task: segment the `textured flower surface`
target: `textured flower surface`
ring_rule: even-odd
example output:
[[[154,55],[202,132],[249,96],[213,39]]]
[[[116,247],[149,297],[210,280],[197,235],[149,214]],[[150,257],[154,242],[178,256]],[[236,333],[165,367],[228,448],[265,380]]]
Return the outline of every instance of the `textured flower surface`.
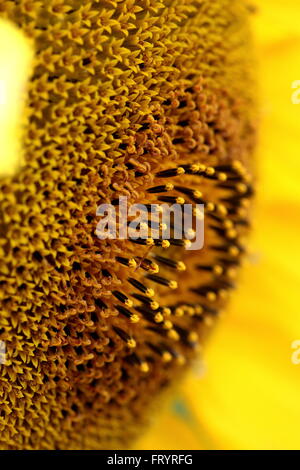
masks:
[[[211,449],[300,449],[299,425],[300,419],[299,392],[300,388],[300,365],[294,364],[292,343],[300,338],[299,305],[300,256],[299,247],[300,227],[299,146],[300,105],[292,104],[292,85],[300,76],[300,31],[299,27],[300,7],[298,0],[265,0],[260,2],[255,17],[254,28],[260,59],[261,102],[262,106],[260,143],[258,149],[259,182],[254,221],[255,221],[250,251],[253,255],[245,267],[241,284],[228,310],[228,316],[222,319],[206,351],[206,371],[202,378],[192,371],[180,388],[171,408],[166,409],[150,432],[138,443],[139,448],[162,449],[178,448]],[[299,362],[299,354],[294,358]]]
[[[25,164],[13,177],[2,177],[0,184],[0,268],[1,298],[0,339],[6,346],[6,362],[1,367],[0,394],[1,398],[0,439],[3,448],[26,449],[114,448],[128,446],[146,420],[152,404],[158,406],[160,394],[171,381],[176,382],[205,339],[235,283],[237,269],[241,263],[249,222],[249,206],[253,191],[251,179],[251,159],[255,138],[255,93],[248,18],[253,10],[245,0],[151,0],[51,1],[4,1],[0,2],[1,16],[15,23],[30,40],[34,51],[33,71],[28,86],[23,145]],[[205,208],[205,248],[198,253],[186,250],[189,241],[176,239],[100,240],[96,237],[96,209],[101,202],[116,202],[120,195],[128,196],[131,203],[203,203]]]

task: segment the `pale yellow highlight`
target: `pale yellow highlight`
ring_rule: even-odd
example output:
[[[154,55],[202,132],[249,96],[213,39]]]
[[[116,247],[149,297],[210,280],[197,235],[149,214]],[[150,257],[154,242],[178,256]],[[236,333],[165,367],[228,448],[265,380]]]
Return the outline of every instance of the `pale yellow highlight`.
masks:
[[[22,161],[21,132],[22,115],[24,110],[25,87],[31,70],[32,48],[22,32],[13,25],[1,19],[0,24],[0,143],[0,176],[10,176],[14,174],[20,166]]]

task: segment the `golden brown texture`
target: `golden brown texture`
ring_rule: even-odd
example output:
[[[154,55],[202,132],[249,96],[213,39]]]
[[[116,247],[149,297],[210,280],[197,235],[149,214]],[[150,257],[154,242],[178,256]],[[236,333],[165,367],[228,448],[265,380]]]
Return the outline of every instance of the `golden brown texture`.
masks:
[[[252,193],[247,170],[254,140],[252,67],[247,20],[250,8],[241,0],[111,1],[22,1],[0,1],[1,15],[10,18],[32,38],[35,48],[35,66],[29,89],[24,145],[26,165],[15,178],[2,180],[0,199],[0,228],[1,338],[7,345],[7,363],[1,366],[1,444],[3,448],[26,449],[112,448],[128,445],[144,420],[147,409],[159,391],[178,375],[201,341],[234,284],[232,280],[243,249],[240,239],[248,225],[247,214],[248,200]],[[162,196],[146,190],[170,182],[178,187],[202,191],[207,213],[205,250],[185,253],[184,247],[146,247],[128,240],[99,241],[95,234],[97,205],[127,194],[132,202],[152,203]],[[178,284],[176,291],[164,286],[154,273]],[[184,169],[179,176],[160,172],[179,167]],[[148,305],[152,292],[146,288],[155,290],[153,300],[160,305]],[[186,271],[181,271],[179,262],[185,262]],[[152,256],[151,263],[141,259]],[[175,188],[167,194],[175,196]]]

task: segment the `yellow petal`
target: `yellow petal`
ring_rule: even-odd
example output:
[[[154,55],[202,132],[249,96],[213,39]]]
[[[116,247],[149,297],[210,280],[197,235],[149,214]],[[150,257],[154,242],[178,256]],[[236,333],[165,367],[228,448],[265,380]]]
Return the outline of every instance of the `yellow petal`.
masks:
[[[30,64],[32,57],[32,51],[28,41],[23,34],[13,25],[3,20],[0,20],[0,140],[1,144],[0,153],[0,175],[11,175],[21,163],[21,123],[23,107],[24,89],[30,70]]]

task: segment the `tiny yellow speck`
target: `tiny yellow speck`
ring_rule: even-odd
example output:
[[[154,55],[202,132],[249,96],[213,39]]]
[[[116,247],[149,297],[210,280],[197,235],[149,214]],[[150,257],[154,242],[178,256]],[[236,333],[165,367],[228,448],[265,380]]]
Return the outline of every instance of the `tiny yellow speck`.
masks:
[[[155,274],[159,272],[159,265],[155,263],[152,263],[150,267],[151,272]]]
[[[203,312],[203,307],[199,305],[195,307],[195,313],[199,315],[201,315]]]
[[[179,307],[177,308],[176,308],[175,312],[175,316],[180,317],[182,317],[184,314],[184,309]]]
[[[206,206],[207,211],[211,212],[214,211],[215,207],[215,206],[212,202],[208,202]]]
[[[168,330],[172,329],[173,325],[173,324],[170,320],[166,320],[168,321],[165,321],[163,325],[164,329]]]
[[[234,268],[229,268],[226,272],[227,276],[232,279],[233,277],[234,279],[237,275],[237,270]]]
[[[222,172],[218,174],[218,180],[222,182],[228,181],[227,180],[227,175],[224,173]]]
[[[152,310],[157,310],[159,307],[159,303],[155,301],[154,301],[150,303],[150,306]]]
[[[168,332],[168,337],[173,340],[178,341],[179,339],[179,335],[174,329],[170,329]]]
[[[220,215],[225,216],[228,214],[227,208],[222,204],[217,204],[217,210]]]
[[[166,316],[170,316],[171,314],[171,309],[167,307],[164,307],[162,310],[163,315]]]
[[[240,183],[236,185],[236,188],[238,192],[243,194],[247,192],[247,188],[246,184],[242,183]]]
[[[177,262],[176,269],[179,271],[184,271],[186,270],[186,266],[182,261],[178,261],[180,262]]]
[[[241,162],[237,160],[236,160],[232,162],[232,167],[236,170],[242,170],[244,168]]]
[[[137,263],[136,263],[135,259],[131,258],[133,259],[130,259],[128,263],[130,268],[135,268],[137,267]]]
[[[203,193],[200,191],[199,190],[195,190],[193,193],[193,196],[196,198],[201,198],[203,197]]]
[[[227,219],[225,220],[224,220],[223,224],[224,228],[229,229],[231,229],[233,226],[233,222],[231,220]]]
[[[198,339],[198,334],[195,332],[190,332],[188,336],[188,338],[190,342],[194,342],[198,341],[199,337]]]
[[[216,300],[217,296],[214,292],[210,291],[212,292],[208,292],[206,295],[206,296],[208,300],[213,302],[214,301]]]
[[[154,317],[154,319],[156,323],[160,323],[163,322],[163,315],[161,313],[157,313]]]
[[[205,171],[207,175],[211,176],[215,174],[215,171],[213,167],[207,167]]]
[[[136,314],[134,314],[130,317],[130,321],[133,323],[138,323],[140,321],[140,317]]]
[[[147,288],[145,293],[147,297],[153,297],[155,293],[153,289],[151,288]]]
[[[136,341],[132,338],[128,340],[127,343],[128,347],[131,348],[135,348],[136,346]]]
[[[223,273],[223,269],[222,266],[218,265],[215,265],[213,268],[213,270],[214,274],[219,276],[220,275]]]
[[[174,280],[169,281],[169,284],[168,284],[171,289],[177,289],[178,285],[176,281]]]
[[[229,254],[232,256],[237,257],[239,255],[240,251],[237,247],[233,246],[232,245],[229,249]]]
[[[188,306],[186,310],[187,310],[187,314],[190,316],[194,316],[194,315],[196,312],[194,308],[189,306]]]
[[[176,362],[180,365],[184,365],[186,362],[186,360],[184,356],[183,355],[179,355],[176,360],[178,361]]]
[[[176,198],[176,203],[181,205],[185,204],[185,199],[182,197],[180,196]]]
[[[184,240],[184,246],[186,249],[190,248],[192,244],[190,240]]]
[[[235,229],[230,229],[226,231],[226,236],[231,239],[233,239],[237,237],[237,233]]]
[[[164,362],[170,362],[172,360],[172,356],[168,351],[164,351],[162,355],[162,358]]]
[[[142,362],[140,365],[140,370],[144,373],[150,372],[149,371],[149,366],[147,362]]]

